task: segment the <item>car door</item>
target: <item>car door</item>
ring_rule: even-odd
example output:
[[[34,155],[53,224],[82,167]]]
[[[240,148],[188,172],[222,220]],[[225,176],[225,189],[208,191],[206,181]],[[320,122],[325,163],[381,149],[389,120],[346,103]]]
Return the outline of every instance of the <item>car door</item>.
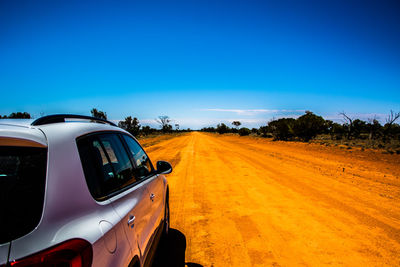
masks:
[[[138,142],[131,137],[127,135],[122,135],[126,143],[131,156],[134,162],[136,169],[135,173],[137,178],[146,180],[146,185],[148,194],[149,212],[149,224],[147,230],[150,240],[153,240],[155,233],[156,235],[157,227],[159,226],[164,214],[164,188],[165,186],[163,181],[155,171],[151,162],[149,158],[143,149],[138,143]],[[149,252],[151,241],[146,248],[145,255]]]
[[[160,226],[164,216],[164,188],[165,186],[163,181],[159,175],[153,175],[149,180],[147,187],[148,192],[150,196],[151,215],[149,219],[150,221],[152,236],[152,241],[157,231]]]
[[[121,218],[120,227],[124,230],[129,243],[130,243],[132,250],[132,256],[139,255],[141,258],[149,240],[148,234],[149,214],[149,209],[147,199],[148,194],[145,186],[139,184],[120,194],[111,200],[114,208],[117,213]]]
[[[125,240],[128,242],[131,249],[131,256],[141,255],[148,242],[147,230],[149,218],[149,211],[148,194],[145,185],[135,177],[133,164],[119,134],[115,133],[102,133],[89,136],[87,140],[98,165],[97,169],[101,169],[95,182],[89,182],[92,194],[96,200],[100,201],[107,199],[113,207],[120,218],[117,228],[125,234]]]

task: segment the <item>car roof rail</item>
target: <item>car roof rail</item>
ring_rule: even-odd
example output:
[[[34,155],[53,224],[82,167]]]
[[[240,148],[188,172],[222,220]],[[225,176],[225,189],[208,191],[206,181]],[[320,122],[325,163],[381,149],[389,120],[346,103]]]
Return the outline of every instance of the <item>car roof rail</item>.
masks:
[[[30,124],[33,126],[43,125],[62,122],[66,122],[66,119],[70,119],[89,120],[95,122],[107,124],[118,127],[117,126],[117,125],[112,122],[109,121],[104,119],[94,117],[82,115],[64,114],[58,114],[54,115],[50,115],[42,117],[37,119]]]

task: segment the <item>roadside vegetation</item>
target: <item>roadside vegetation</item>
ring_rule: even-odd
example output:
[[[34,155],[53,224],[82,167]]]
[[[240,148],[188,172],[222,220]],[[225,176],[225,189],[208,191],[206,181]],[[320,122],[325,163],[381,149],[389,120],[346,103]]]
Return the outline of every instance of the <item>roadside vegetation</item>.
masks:
[[[384,125],[375,117],[369,119],[365,121],[358,118],[353,118],[344,112],[339,113],[343,119],[343,123],[338,123],[331,120],[326,120],[310,111],[306,111],[303,115],[297,118],[284,118],[274,119],[270,121],[265,125],[258,128],[253,128],[239,127],[243,124],[239,121],[232,121],[232,128],[224,123],[220,123],[215,127],[205,127],[199,131],[223,134],[231,133],[243,136],[254,136],[268,138],[273,140],[288,141],[296,141],[317,143],[328,146],[333,145],[345,149],[351,149],[354,147],[361,149],[382,149],[384,153],[395,154],[400,154],[400,126],[398,123],[400,116],[400,112],[396,112],[390,111],[385,120]],[[159,128],[153,128],[149,126],[142,126],[138,118],[131,116],[127,116],[124,120],[117,122],[118,126],[126,130],[136,137],[150,139],[162,135],[166,135],[166,138],[172,138],[179,134],[192,131],[189,129],[181,129],[179,124],[173,124],[173,120],[166,115],[162,115],[154,120],[159,124]],[[16,112],[9,115],[0,116],[1,119],[31,119],[32,117],[28,112]],[[93,117],[99,118],[108,120],[106,112],[93,108],[90,112]]]
[[[190,129],[184,130],[179,129],[179,124],[174,124],[175,128],[171,125],[172,121],[167,115],[163,115],[154,120],[159,124],[160,128],[159,129],[153,128],[149,126],[142,126],[138,118],[130,116],[126,117],[123,121],[119,121],[118,124],[119,127],[126,130],[138,139],[143,138],[149,139],[148,144],[143,142],[143,146],[153,145],[157,142],[171,138],[175,137],[181,133],[192,131]],[[107,121],[107,115],[104,111],[99,111],[94,108],[91,111],[92,116],[97,118],[106,119]],[[164,138],[155,138],[161,135],[165,135]],[[155,139],[152,142],[151,139]]]
[[[371,118],[366,121],[356,118],[352,118],[344,112],[339,113],[343,119],[343,124],[327,120],[307,110],[304,114],[296,119],[292,118],[284,118],[274,119],[268,122],[267,125],[257,128],[249,129],[244,127],[238,128],[242,124],[238,121],[231,122],[234,127],[230,127],[223,123],[218,124],[216,127],[207,127],[200,130],[204,132],[210,132],[222,134],[231,133],[238,134],[241,136],[245,136],[249,135],[270,138],[274,140],[311,142],[318,143],[329,146],[330,145],[339,146],[346,149],[351,149],[355,147],[362,149],[370,148],[375,149],[383,149],[385,153],[395,153],[400,154],[400,126],[397,122],[400,117],[400,112],[396,113],[392,111],[388,114],[383,125],[379,122],[377,118]]]
[[[11,114],[7,116],[8,115],[0,115],[0,119],[31,119],[31,115],[29,113],[25,112],[18,112],[14,113],[15,112],[11,113]]]

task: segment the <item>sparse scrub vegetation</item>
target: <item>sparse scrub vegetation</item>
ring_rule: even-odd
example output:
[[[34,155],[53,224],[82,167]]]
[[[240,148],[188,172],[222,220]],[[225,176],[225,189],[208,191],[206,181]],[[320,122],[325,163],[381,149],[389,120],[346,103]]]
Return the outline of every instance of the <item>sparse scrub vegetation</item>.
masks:
[[[326,146],[334,146],[349,150],[358,149],[363,151],[367,149],[379,149],[388,154],[400,154],[400,126],[397,122],[400,117],[400,112],[395,112],[391,110],[385,119],[385,124],[382,125],[376,117],[371,118],[365,121],[357,118],[353,118],[344,112],[339,113],[343,118],[342,124],[328,120],[309,111],[296,119],[292,118],[284,118],[274,119],[270,121],[265,125],[258,128],[247,129],[246,127],[238,128],[243,124],[239,121],[232,121],[232,128],[223,123],[219,123],[216,127],[205,127],[199,131],[206,132],[224,134],[228,133],[235,134],[242,136],[256,136],[284,141],[301,141],[311,143],[316,143]],[[172,120],[167,116],[160,116],[155,121],[160,124],[160,129],[156,129],[149,126],[141,126],[138,118],[132,116],[128,116],[122,121],[118,121],[118,126],[126,130],[136,137],[146,137],[157,136],[161,134],[172,134],[191,131],[191,129],[181,130],[179,124],[175,124],[175,131],[171,124]],[[15,112],[8,115],[0,115],[0,119],[30,119],[34,118],[28,112]],[[92,107],[91,112],[91,116],[103,119],[107,119],[107,113]]]
[[[216,128],[212,127],[203,128],[201,131],[206,132],[216,132],[221,134],[230,133],[237,133],[241,136],[249,135],[270,138],[274,140],[291,141],[299,141],[317,143],[327,146],[338,146],[341,148],[349,150],[357,149],[361,150],[370,149],[381,149],[391,154],[400,154],[400,125],[396,123],[400,116],[400,112],[396,113],[391,110],[387,117],[383,126],[376,117],[366,121],[356,118],[352,118],[344,112],[339,113],[343,118],[343,124],[327,120],[307,110],[304,114],[296,119],[292,118],[284,118],[274,119],[268,122],[267,125],[252,129],[248,131],[243,128],[238,130],[237,127],[230,128],[223,123],[218,124]],[[240,121],[234,121],[233,126],[241,125]]]
[[[7,116],[8,115],[0,115],[0,119],[30,119],[32,118],[30,114],[26,112],[18,112],[14,113],[15,112],[11,113],[11,114]]]
[[[134,136],[138,136],[140,132],[140,126],[139,121],[136,117],[132,119],[132,117],[131,116],[127,116],[124,121],[120,121],[118,124],[119,127],[126,130]]]

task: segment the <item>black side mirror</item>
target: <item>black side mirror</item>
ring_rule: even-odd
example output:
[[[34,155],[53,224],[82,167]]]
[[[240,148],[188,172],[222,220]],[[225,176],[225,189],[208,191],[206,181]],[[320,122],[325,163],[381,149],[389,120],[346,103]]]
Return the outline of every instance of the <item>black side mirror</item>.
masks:
[[[172,172],[172,167],[170,163],[166,161],[158,161],[156,164],[157,173],[162,174],[168,174]]]

